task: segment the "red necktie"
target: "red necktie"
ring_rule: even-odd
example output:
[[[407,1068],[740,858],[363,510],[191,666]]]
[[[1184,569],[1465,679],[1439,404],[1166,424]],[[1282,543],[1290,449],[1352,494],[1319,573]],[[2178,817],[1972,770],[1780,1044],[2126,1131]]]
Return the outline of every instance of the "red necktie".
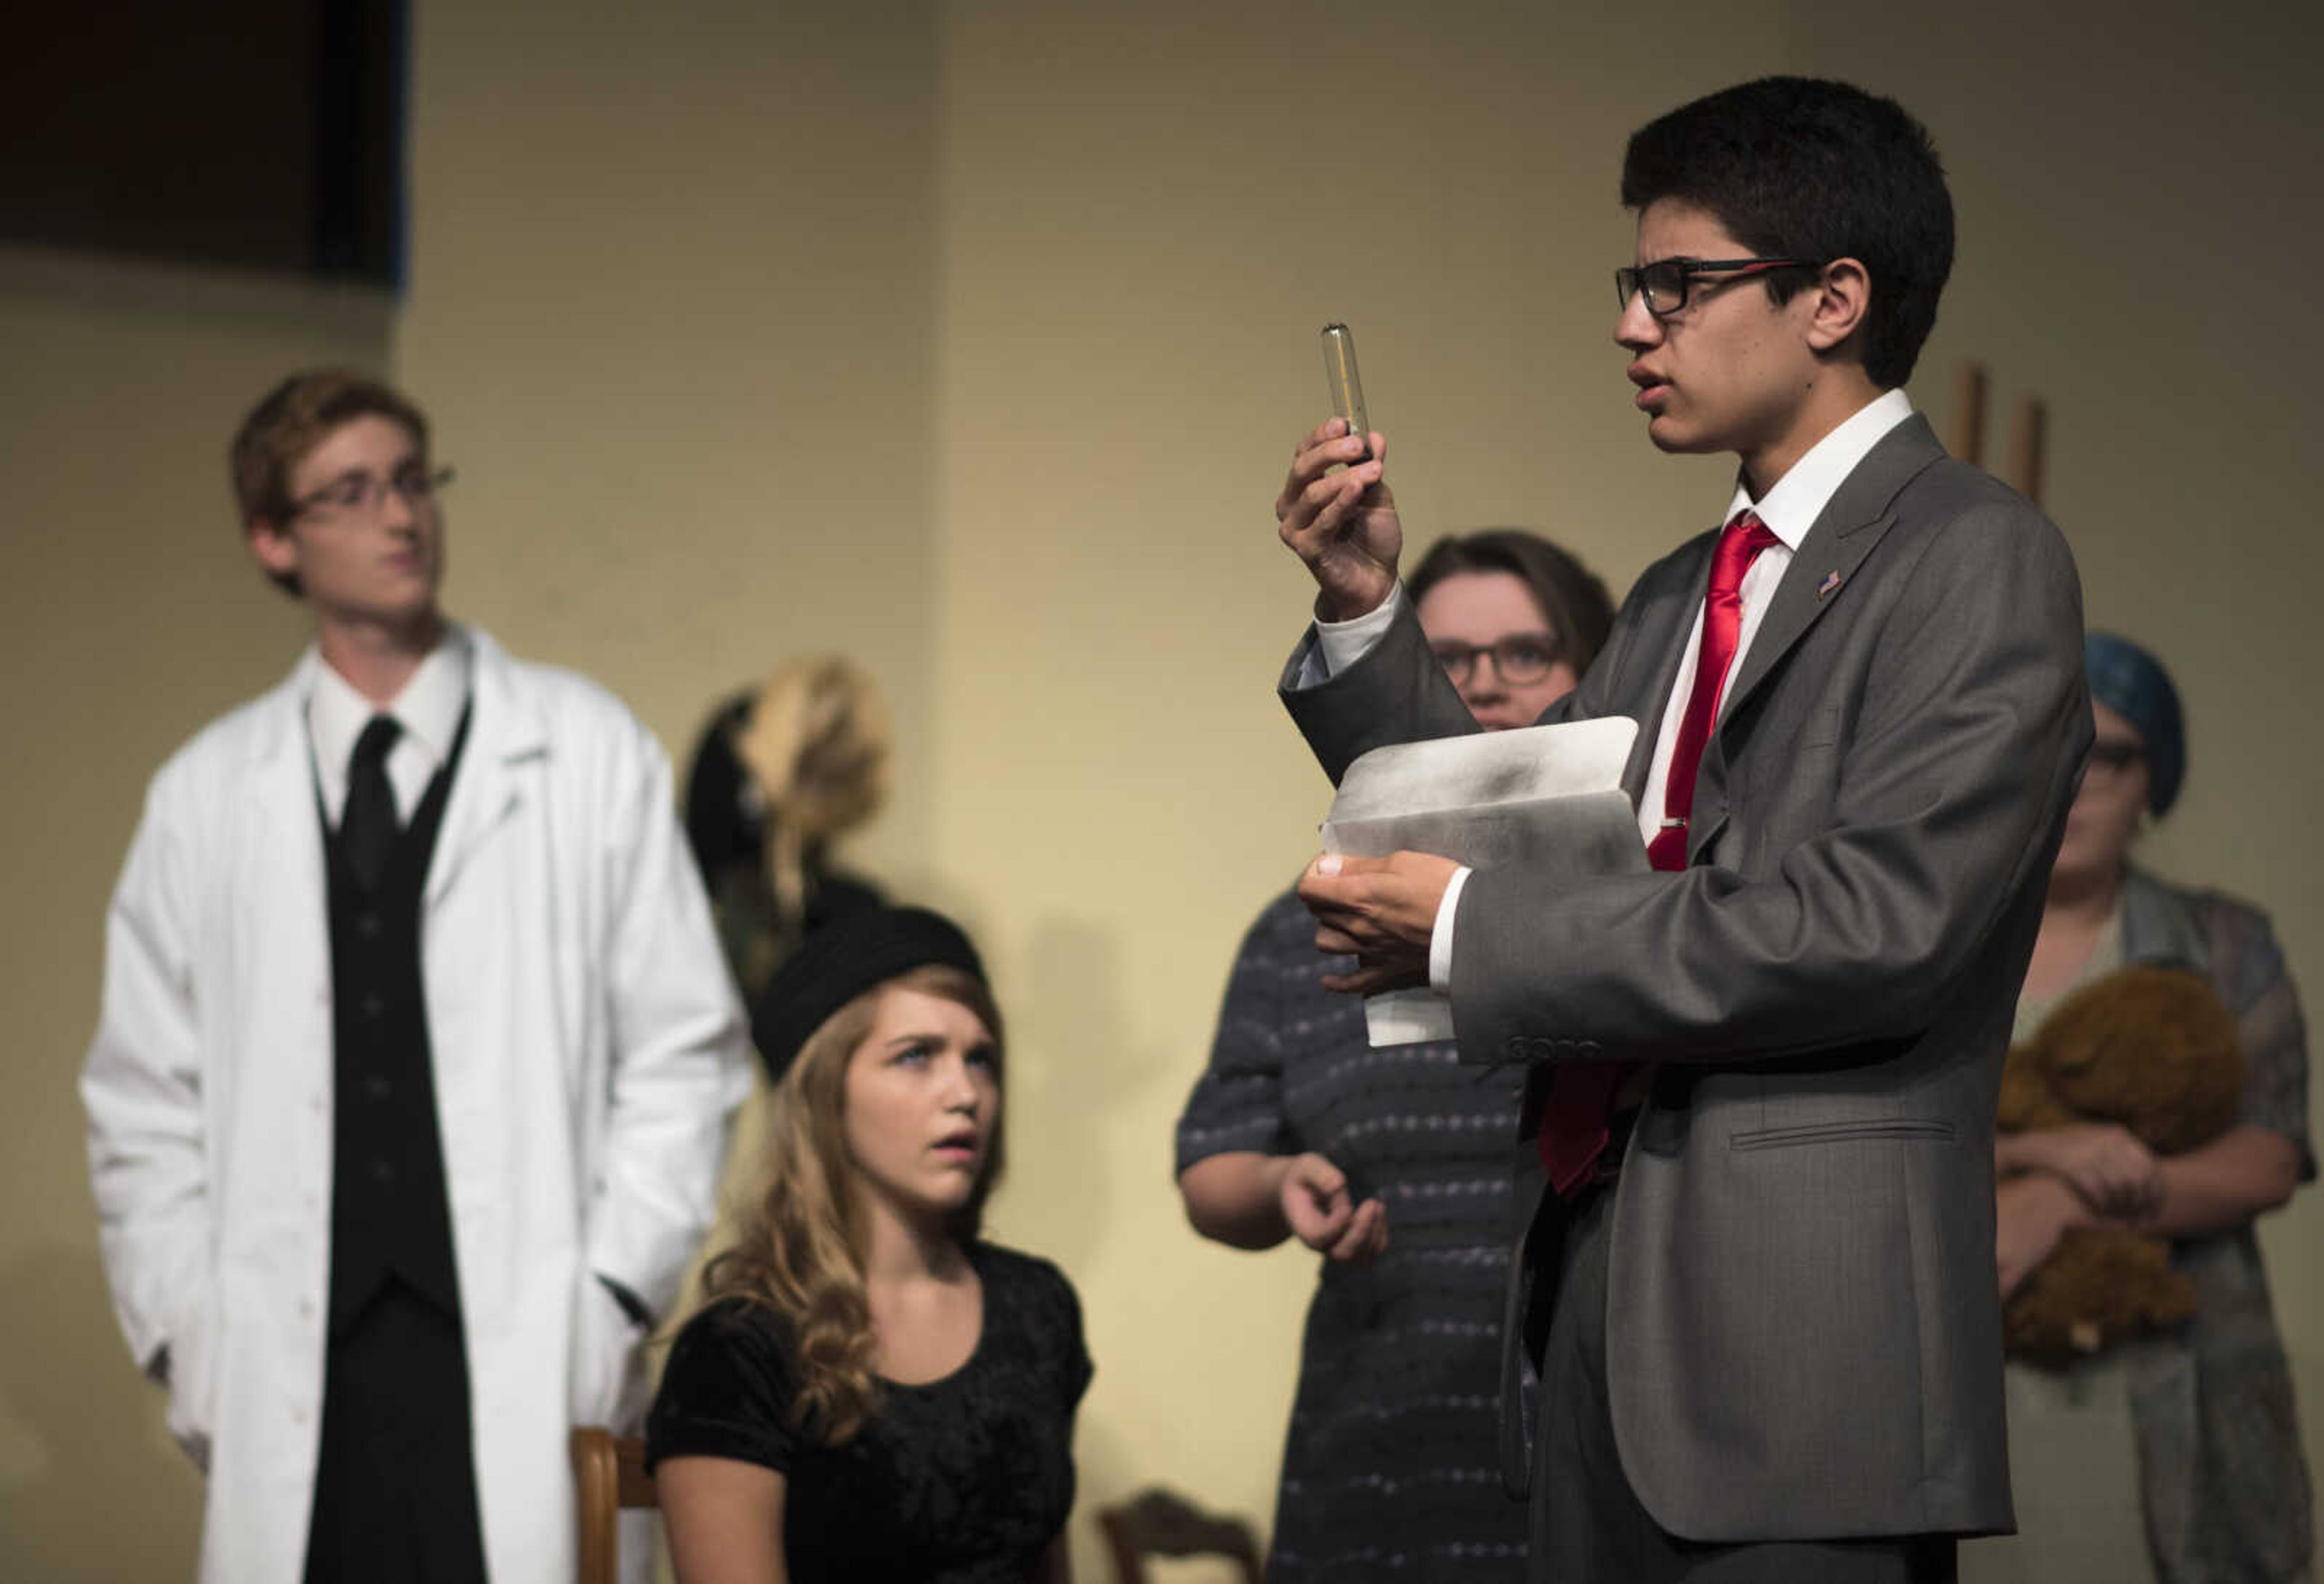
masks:
[[[1692,689],[1674,743],[1665,792],[1663,825],[1648,846],[1649,860],[1657,870],[1678,870],[1687,866],[1688,829],[1700,762],[1715,720],[1739,637],[1742,606],[1739,585],[1760,551],[1780,541],[1753,512],[1746,510],[1727,525],[1715,549],[1704,605],[1702,642]]]
[[[1703,611],[1702,635],[1692,686],[1675,741],[1664,799],[1665,822],[1646,850],[1654,869],[1675,871],[1687,866],[1688,831],[1696,778],[1738,645],[1741,622],[1740,582],[1761,550],[1780,542],[1754,512],[1746,510],[1727,524],[1714,552]],[[1626,1062],[1571,1063],[1556,1069],[1536,1142],[1552,1185],[1562,1197],[1589,1179],[1609,1140],[1608,1119],[1613,1097],[1631,1069]]]

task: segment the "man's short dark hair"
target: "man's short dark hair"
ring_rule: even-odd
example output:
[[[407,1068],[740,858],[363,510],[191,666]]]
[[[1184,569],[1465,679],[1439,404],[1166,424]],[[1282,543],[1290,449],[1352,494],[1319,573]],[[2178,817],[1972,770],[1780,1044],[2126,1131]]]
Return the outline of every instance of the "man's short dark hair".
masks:
[[[364,374],[342,369],[324,369],[292,374],[264,396],[244,419],[229,448],[230,473],[244,532],[262,520],[285,527],[294,508],[289,493],[290,474],[309,453],[345,424],[370,415],[395,422],[410,433],[424,460],[429,447],[429,423],[417,405],[390,385]],[[268,575],[293,596],[301,592],[296,576]]]
[[[1756,255],[1827,261],[1851,256],[1864,264],[1871,279],[1871,298],[1859,335],[1865,372],[1877,385],[1892,389],[1907,382],[1932,327],[1954,253],[1953,212],[1941,165],[1926,129],[1895,101],[1834,80],[1773,76],[1721,90],[1671,111],[1633,134],[1624,159],[1620,201],[1634,210],[1670,198],[1702,207]],[[1782,303],[1807,283],[1804,271],[1775,270],[1761,277],[1772,300]]]

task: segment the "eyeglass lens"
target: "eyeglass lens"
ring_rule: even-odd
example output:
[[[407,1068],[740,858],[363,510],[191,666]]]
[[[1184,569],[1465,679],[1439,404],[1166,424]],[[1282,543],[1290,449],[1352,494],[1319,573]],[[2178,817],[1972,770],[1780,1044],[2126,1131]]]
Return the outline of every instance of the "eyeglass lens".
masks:
[[[1544,636],[1521,634],[1506,637],[1484,647],[1450,641],[1433,646],[1434,651],[1451,679],[1457,684],[1467,681],[1480,656],[1490,656],[1497,676],[1506,683],[1528,683],[1540,680],[1550,672],[1559,655],[1554,641]]]
[[[454,470],[447,466],[430,472],[415,467],[402,468],[385,479],[364,473],[349,474],[309,498],[308,503],[346,511],[358,511],[375,502],[383,502],[390,493],[399,495],[407,504],[417,507],[430,502],[438,492],[453,478]]]
[[[1643,290],[1649,313],[1660,315],[1674,312],[1685,303],[1688,281],[1684,260],[1670,259],[1642,267],[1622,267],[1617,270],[1618,304],[1626,310],[1632,296]]]

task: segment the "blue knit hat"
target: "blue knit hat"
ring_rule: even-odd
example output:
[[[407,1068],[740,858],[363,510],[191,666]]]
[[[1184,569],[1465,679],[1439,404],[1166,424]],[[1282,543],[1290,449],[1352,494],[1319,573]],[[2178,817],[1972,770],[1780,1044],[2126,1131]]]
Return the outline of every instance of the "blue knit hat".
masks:
[[[2148,806],[2158,817],[2167,813],[2179,795],[2185,769],[2185,740],[2181,702],[2168,673],[2150,652],[2128,640],[2110,633],[2093,631],[2086,634],[2085,658],[2089,688],[2094,700],[2125,717],[2140,733],[2149,770]]]

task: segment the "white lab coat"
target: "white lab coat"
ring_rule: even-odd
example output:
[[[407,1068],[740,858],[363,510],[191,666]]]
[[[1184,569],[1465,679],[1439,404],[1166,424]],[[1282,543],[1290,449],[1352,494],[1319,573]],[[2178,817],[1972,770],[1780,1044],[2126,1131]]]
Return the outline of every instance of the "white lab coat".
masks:
[[[471,723],[423,895],[423,980],[470,1375],[475,1463],[486,1560],[495,1584],[567,1584],[576,1562],[567,1426],[632,1417],[642,1396],[633,1328],[595,1276],[607,1275],[662,1311],[710,1220],[731,1113],[749,1087],[747,1039],[696,874],[677,826],[665,755],[620,702],[582,677],[514,659],[475,632]],[[283,685],[207,727],[156,775],[108,916],[101,1023],[81,1077],[104,1253],[119,1321],[136,1359],[169,1384],[171,1428],[208,1470],[200,1577],[216,1584],[299,1584],[317,1459],[323,1380],[332,1176],[334,1032],[323,847],[303,710],[318,659],[310,651]]]

